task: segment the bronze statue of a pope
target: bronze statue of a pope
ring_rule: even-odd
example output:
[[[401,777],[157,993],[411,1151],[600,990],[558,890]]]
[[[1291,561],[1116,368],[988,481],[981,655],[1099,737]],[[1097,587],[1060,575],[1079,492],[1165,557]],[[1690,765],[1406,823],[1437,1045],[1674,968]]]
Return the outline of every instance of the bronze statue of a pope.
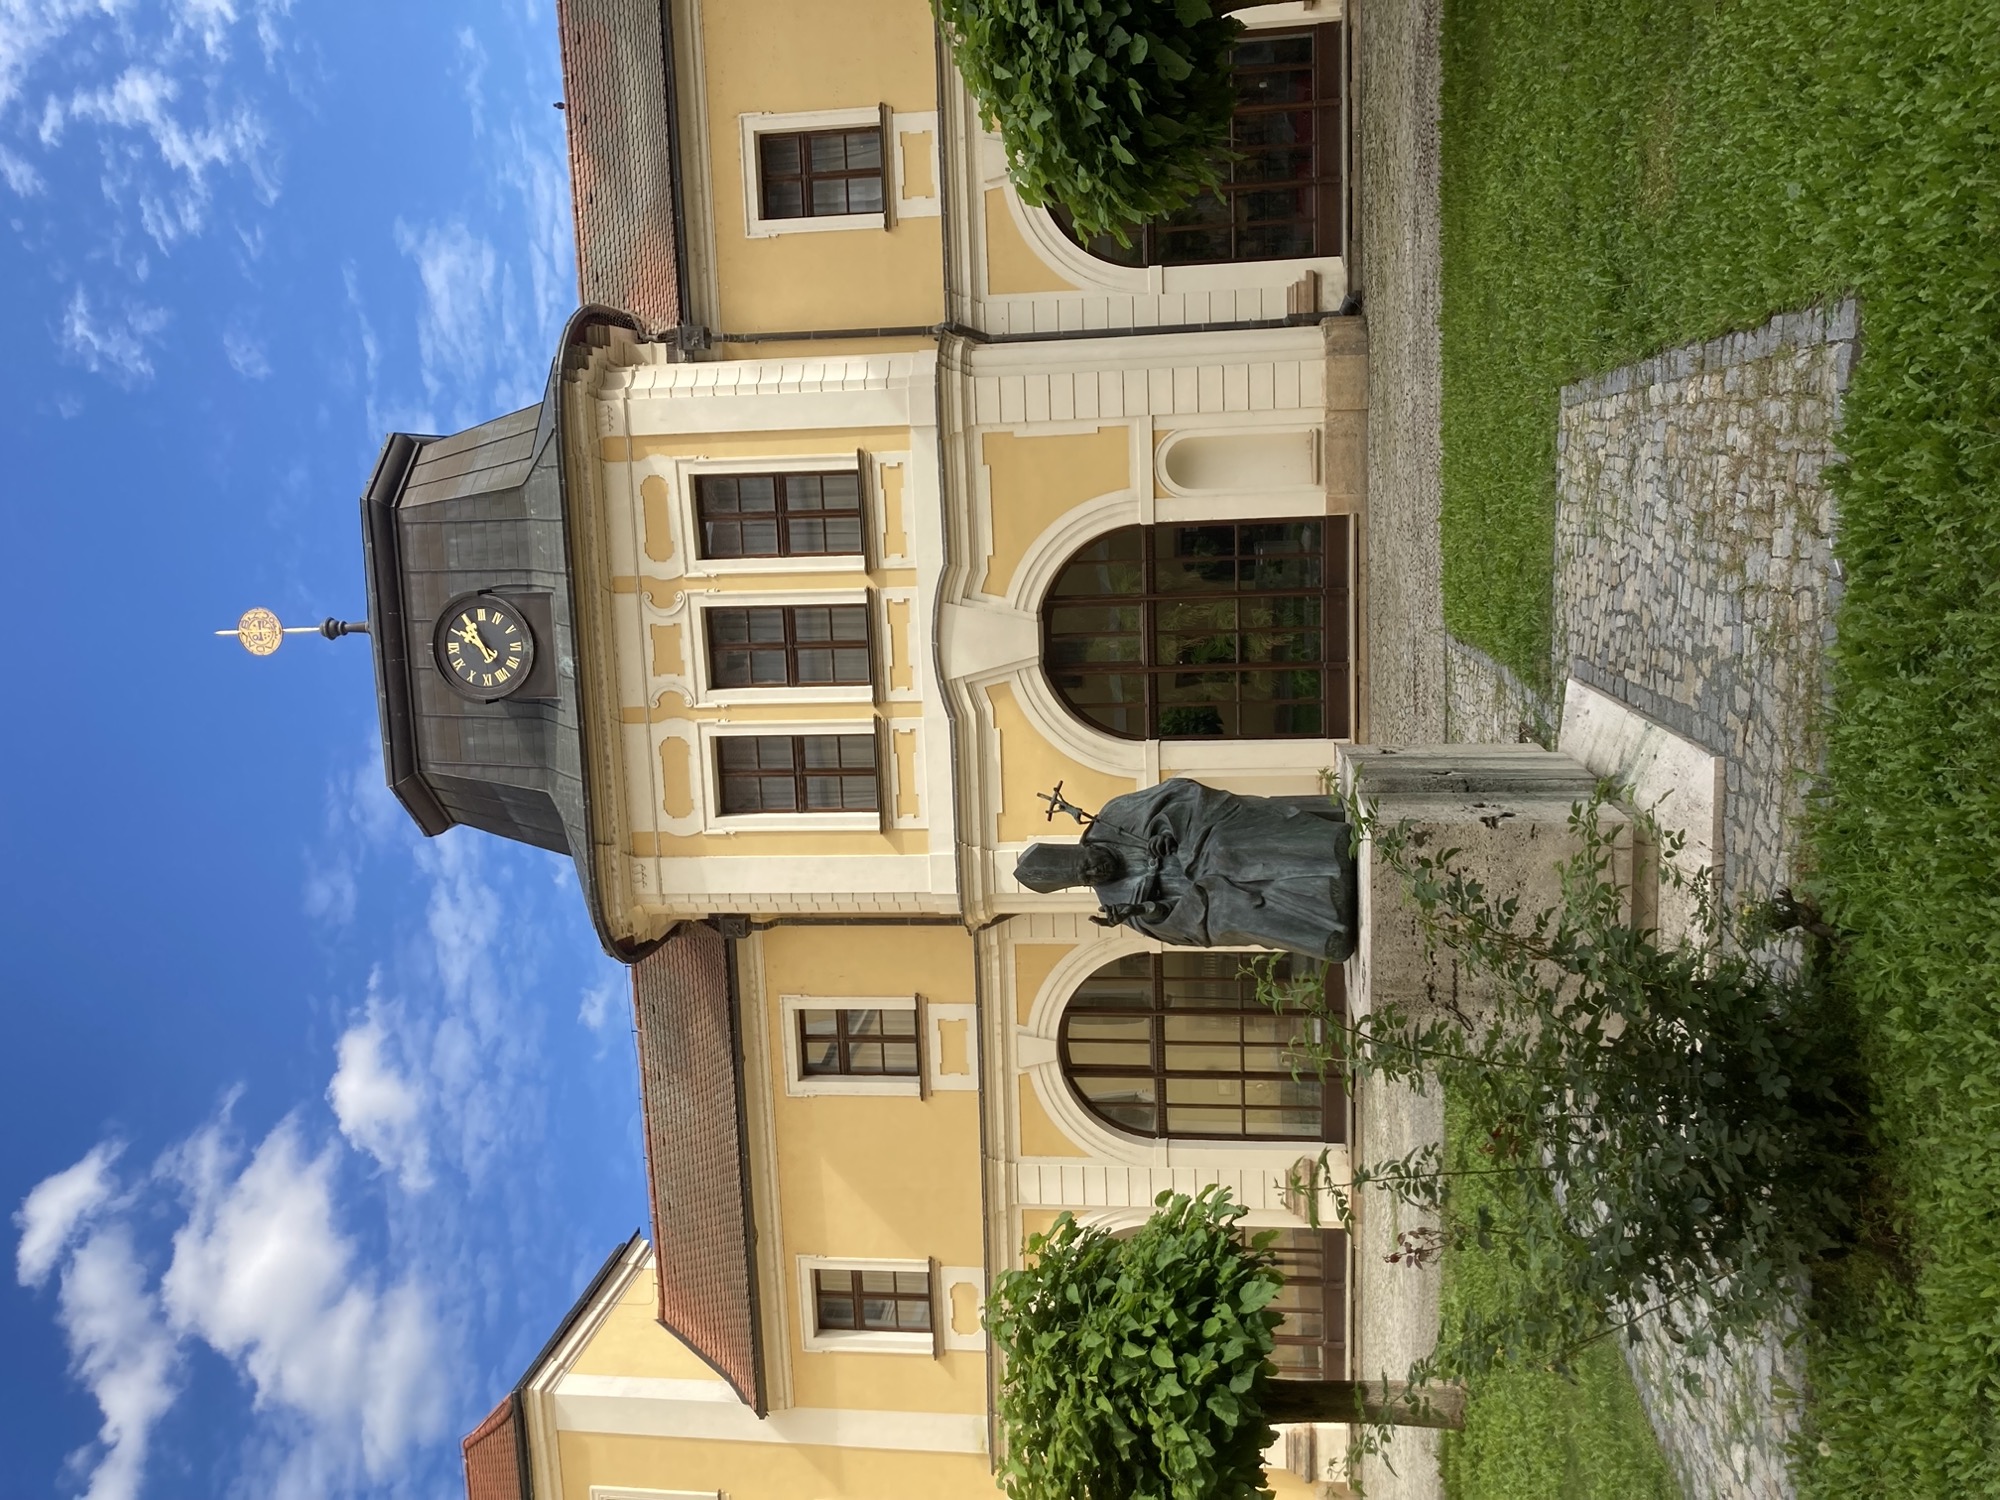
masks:
[[[1238,795],[1178,777],[1146,790],[1114,797],[1085,828],[1080,843],[1032,843],[1018,859],[1014,875],[1024,887],[1042,894],[1088,884],[1104,909],[1095,921],[1126,926],[1167,943],[1199,947],[1262,946],[1339,963],[1352,953],[1356,938],[1356,893],[1351,831],[1342,808],[1326,796],[1268,797]]]

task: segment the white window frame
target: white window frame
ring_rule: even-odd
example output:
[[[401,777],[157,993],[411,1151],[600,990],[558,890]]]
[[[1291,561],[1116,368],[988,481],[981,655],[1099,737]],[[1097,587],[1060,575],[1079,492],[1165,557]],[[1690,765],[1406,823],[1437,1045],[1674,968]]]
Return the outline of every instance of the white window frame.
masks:
[[[898,185],[892,157],[897,144],[889,132],[883,131],[884,112],[880,104],[845,109],[787,113],[746,113],[739,116],[746,236],[755,239],[794,233],[851,230],[886,230],[887,212],[766,219],[761,212],[760,151],[759,137],[763,135],[873,127],[883,134],[885,203],[895,195]]]
[[[762,458],[686,459],[674,460],[673,485],[680,502],[675,511],[685,577],[694,578],[754,573],[867,573],[871,560],[871,546],[878,545],[873,530],[881,509],[867,465],[861,464],[857,450],[849,450],[832,454]],[[797,556],[716,558],[704,556],[696,486],[697,477],[749,474],[790,474],[795,473],[855,473],[861,509],[862,548],[861,552]]]
[[[940,1319],[939,1279],[934,1263],[928,1259],[870,1259],[800,1255],[797,1262],[802,1314],[801,1331],[803,1348],[810,1353],[869,1353],[938,1356]],[[931,1306],[931,1330],[922,1333],[880,1330],[841,1330],[822,1332],[817,1327],[817,1307],[813,1272],[820,1270],[854,1271],[921,1272],[926,1276]]]
[[[884,665],[879,654],[886,623],[865,586],[838,590],[769,592],[707,592],[689,595],[691,620],[696,640],[690,668],[697,706],[722,706],[773,703],[843,703],[869,706],[875,701]],[[832,605],[861,605],[868,611],[870,682],[861,685],[795,684],[721,689],[713,684],[708,646],[708,612],[715,609]]]
[[[718,723],[706,721],[696,724],[705,831],[720,833],[756,831],[881,831],[893,791],[882,765],[882,725],[872,716],[853,720]],[[878,809],[866,811],[723,814],[720,781],[716,741],[733,736],[858,735],[866,734],[875,742]]]
[[[928,1045],[920,996],[837,996],[788,994],[781,996],[781,1023],[787,1094],[796,1097],[872,1096],[879,1097],[922,1097],[932,1048]],[[814,1009],[882,1009],[916,1013],[919,1072],[912,1076],[876,1076],[872,1077],[805,1075],[798,1033],[798,1013]]]

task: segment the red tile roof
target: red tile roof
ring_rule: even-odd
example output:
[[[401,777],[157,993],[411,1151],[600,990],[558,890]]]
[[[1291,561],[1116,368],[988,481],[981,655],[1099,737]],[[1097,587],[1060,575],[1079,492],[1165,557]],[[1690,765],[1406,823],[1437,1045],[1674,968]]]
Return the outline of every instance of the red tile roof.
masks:
[[[462,1443],[467,1500],[530,1500],[530,1483],[525,1472],[525,1452],[518,1394],[509,1394]]]
[[[557,0],[580,294],[584,304],[599,303],[632,312],[654,332],[681,324],[668,89],[660,0]]]
[[[757,1338],[753,1224],[744,1137],[735,977],[729,945],[710,924],[687,922],[633,968],[635,1018],[652,1201],[660,1320],[720,1374],[760,1417],[766,1410],[761,1353]]]

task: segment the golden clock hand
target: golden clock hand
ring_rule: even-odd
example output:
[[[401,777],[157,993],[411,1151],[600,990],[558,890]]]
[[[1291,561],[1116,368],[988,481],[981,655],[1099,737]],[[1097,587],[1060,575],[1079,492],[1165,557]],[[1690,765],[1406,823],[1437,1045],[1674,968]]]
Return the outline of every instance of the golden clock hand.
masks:
[[[487,646],[480,634],[476,625],[464,616],[461,616],[462,630],[456,632],[460,639],[476,647],[482,654],[486,662],[490,663],[497,659],[498,653]]]

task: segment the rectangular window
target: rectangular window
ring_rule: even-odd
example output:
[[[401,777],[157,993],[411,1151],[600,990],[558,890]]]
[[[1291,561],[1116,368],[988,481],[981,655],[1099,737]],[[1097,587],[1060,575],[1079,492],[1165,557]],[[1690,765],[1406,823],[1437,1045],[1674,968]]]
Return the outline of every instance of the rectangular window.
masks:
[[[851,470],[821,473],[698,475],[694,484],[703,558],[724,558],[859,555],[863,550],[859,474]]]
[[[731,735],[717,738],[717,767],[723,815],[824,812],[874,812],[879,808],[874,734],[753,736]]]
[[[812,1271],[816,1330],[820,1333],[882,1333],[927,1334],[932,1330],[932,1298],[928,1271],[821,1268]]]
[[[886,193],[882,134],[879,126],[759,135],[757,139],[758,172],[762,219],[773,220],[883,213]]]
[[[801,1073],[808,1077],[916,1077],[919,1071],[917,1012],[913,1009],[801,1009],[797,1013]]]
[[[721,689],[795,686],[868,685],[871,681],[867,607],[863,603],[822,606],[766,606],[708,609],[705,614],[711,685]]]

